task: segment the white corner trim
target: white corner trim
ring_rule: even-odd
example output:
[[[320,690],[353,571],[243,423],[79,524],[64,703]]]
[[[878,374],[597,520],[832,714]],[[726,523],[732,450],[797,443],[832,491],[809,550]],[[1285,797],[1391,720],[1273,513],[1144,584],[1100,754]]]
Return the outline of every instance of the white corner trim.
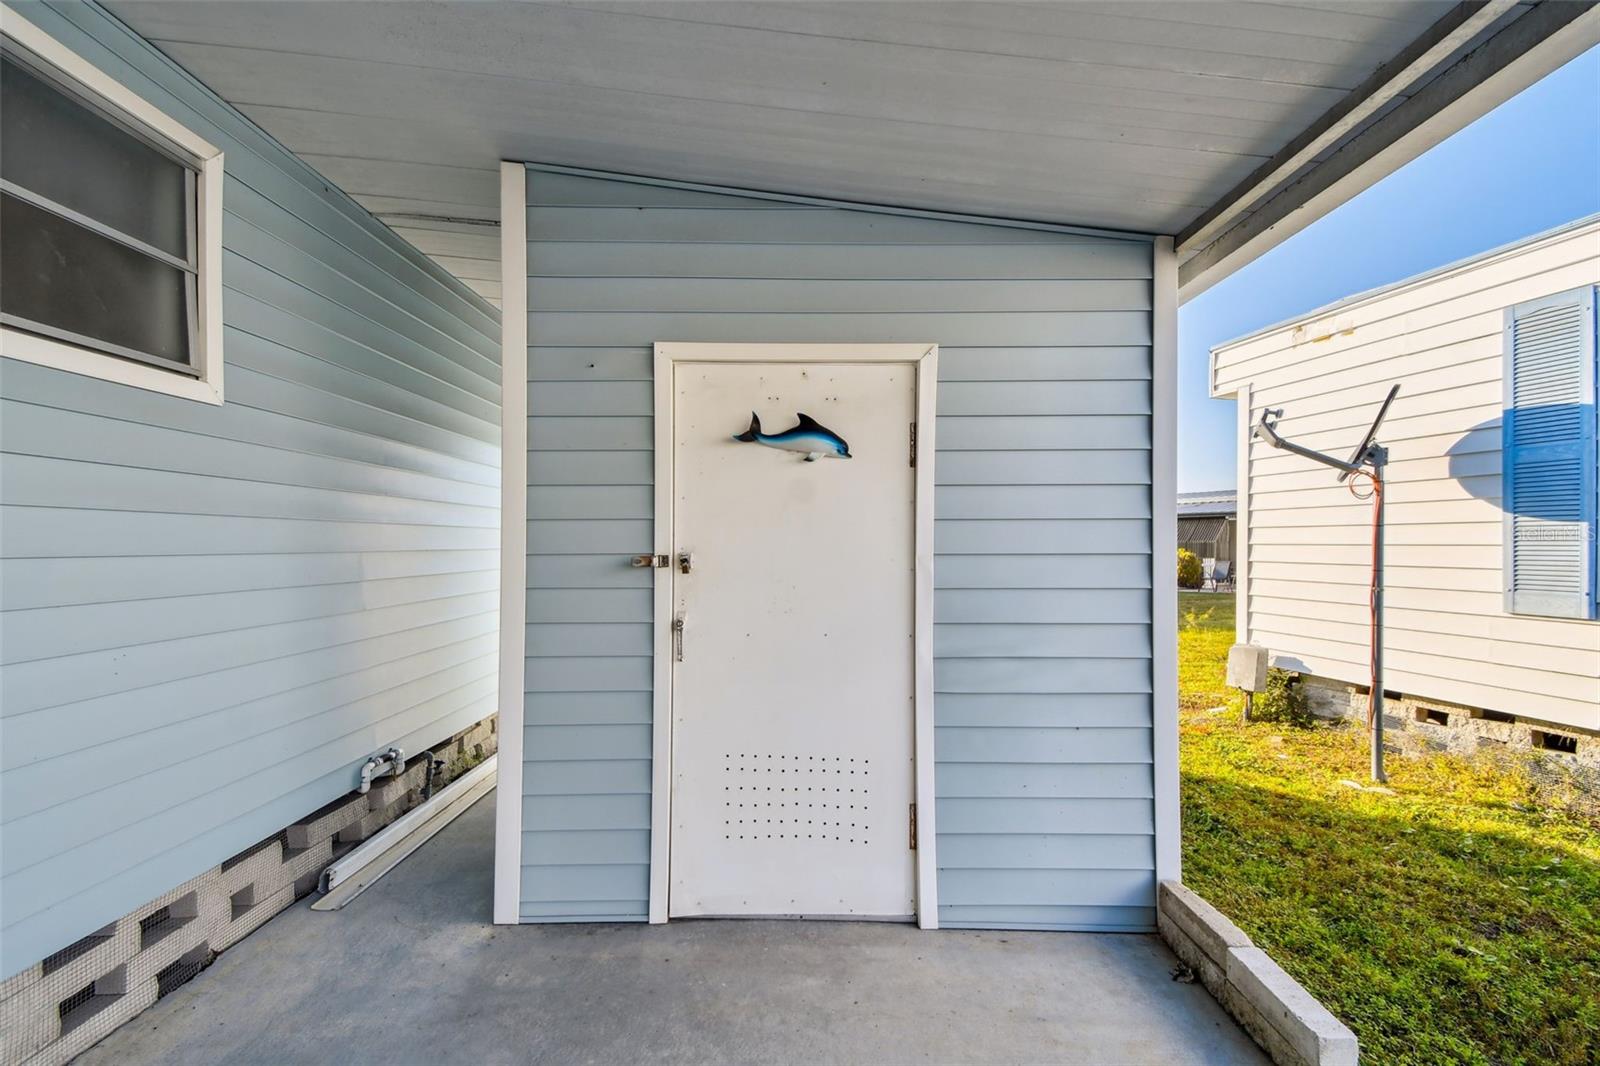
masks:
[[[938,345],[928,344],[764,344],[659,342],[654,345],[655,521],[654,550],[657,555],[671,555],[673,520],[673,370],[675,362],[833,362],[910,363],[916,367],[917,463],[915,474],[914,736],[913,741],[918,848],[916,854],[917,915],[920,928],[938,928],[935,800],[933,666],[934,530],[934,464]],[[655,570],[651,849],[649,916],[653,924],[668,921],[672,729],[672,662],[671,633],[674,567]]]
[[[938,905],[934,689],[934,516],[938,346],[932,345],[916,360],[917,462],[915,471],[914,700],[914,759],[917,812],[917,916],[920,929],[939,928]]]
[[[1153,249],[1152,379],[1151,447],[1152,663],[1153,789],[1155,816],[1155,873],[1157,881],[1181,879],[1181,856],[1178,755],[1177,602],[1175,569],[1176,527],[1178,265],[1171,237],[1158,237]]]
[[[673,566],[655,568],[653,588],[652,783],[648,919],[651,924],[667,923],[670,879],[671,774],[672,733],[671,729]],[[666,345],[655,344],[653,362],[654,438],[654,503],[652,551],[659,556],[670,556],[674,524],[673,501],[673,363]]]
[[[1250,643],[1249,572],[1251,470],[1251,447],[1253,424],[1253,386],[1245,382],[1237,390],[1235,396],[1237,410],[1236,477],[1236,516],[1234,568],[1236,611],[1236,643]]]
[[[195,350],[190,354],[196,377],[117,357],[98,350],[12,328],[0,327],[0,356],[218,406],[223,402],[222,234],[224,153],[28,20],[10,4],[0,3],[0,34],[52,70],[54,76],[182,158],[198,171],[196,186],[196,293]]]
[[[501,552],[500,566],[498,743],[493,915],[495,924],[517,924],[520,920],[522,849],[522,795],[526,593],[527,369],[527,315],[526,168],[520,163],[502,162],[500,170],[501,220],[502,317]]]

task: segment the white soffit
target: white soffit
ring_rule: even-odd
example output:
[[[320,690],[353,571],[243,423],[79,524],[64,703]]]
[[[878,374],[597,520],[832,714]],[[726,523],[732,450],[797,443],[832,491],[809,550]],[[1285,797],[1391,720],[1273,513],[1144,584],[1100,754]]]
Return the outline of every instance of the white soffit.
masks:
[[[116,14],[457,276],[498,301],[497,161],[517,159],[810,196],[1155,233],[1182,233],[1450,12],[1491,6],[1436,0],[1253,4],[1236,2],[1050,3],[782,2],[480,3],[111,1]]]

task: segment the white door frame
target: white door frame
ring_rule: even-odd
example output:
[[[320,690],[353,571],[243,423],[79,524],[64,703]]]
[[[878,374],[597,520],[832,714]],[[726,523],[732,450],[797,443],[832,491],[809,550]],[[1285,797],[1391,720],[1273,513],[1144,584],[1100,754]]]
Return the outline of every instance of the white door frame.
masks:
[[[671,557],[673,529],[675,363],[910,363],[916,367],[915,566],[914,597],[914,732],[913,749],[917,819],[916,888],[918,926],[925,929],[938,928],[935,840],[933,677],[934,452],[938,345],[930,344],[764,344],[657,342],[654,347],[654,553]],[[649,920],[652,924],[667,922],[670,861],[672,754],[672,630],[675,566],[656,567],[654,588],[652,778]]]

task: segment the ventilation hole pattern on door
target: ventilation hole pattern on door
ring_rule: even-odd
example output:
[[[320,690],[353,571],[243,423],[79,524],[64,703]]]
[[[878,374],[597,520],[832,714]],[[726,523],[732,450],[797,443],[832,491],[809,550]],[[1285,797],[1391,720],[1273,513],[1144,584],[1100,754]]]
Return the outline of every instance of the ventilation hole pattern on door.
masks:
[[[732,841],[824,842],[865,847],[869,839],[871,768],[869,759],[842,756],[725,752],[722,785],[724,799],[723,838]]]

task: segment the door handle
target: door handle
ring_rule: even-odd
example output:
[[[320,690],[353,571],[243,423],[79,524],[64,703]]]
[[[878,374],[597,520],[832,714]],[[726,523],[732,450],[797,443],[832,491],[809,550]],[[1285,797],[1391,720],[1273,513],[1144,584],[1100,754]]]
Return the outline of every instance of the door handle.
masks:
[[[684,641],[685,619],[684,615],[680,613],[673,619],[672,630],[675,661],[682,662],[684,657]]]
[[[688,552],[680,552],[677,557],[677,561],[679,570],[682,574],[687,574],[691,573],[692,555]]]

